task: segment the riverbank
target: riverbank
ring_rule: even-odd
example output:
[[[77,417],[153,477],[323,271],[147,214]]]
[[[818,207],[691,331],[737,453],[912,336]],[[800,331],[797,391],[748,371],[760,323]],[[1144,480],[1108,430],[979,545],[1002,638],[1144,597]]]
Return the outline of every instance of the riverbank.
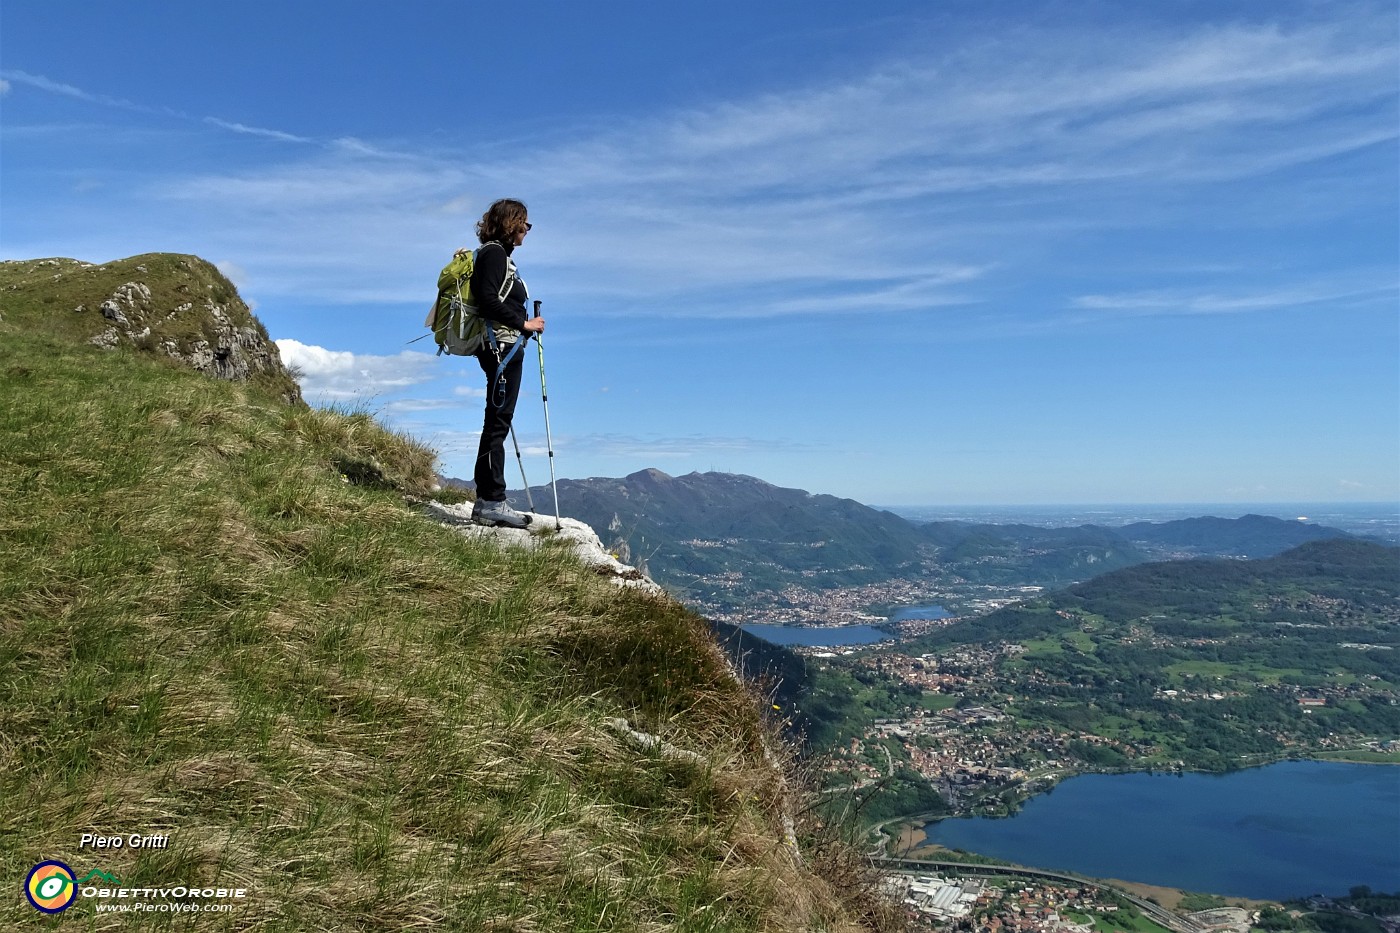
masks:
[[[1315,753],[1304,760],[1314,760],[1363,764],[1400,764],[1400,750],[1389,752],[1382,752],[1365,749]]]
[[[898,824],[898,830],[890,853],[891,857],[920,859],[931,857],[917,853],[922,852],[922,845],[926,839],[926,831],[923,823],[912,822]],[[943,848],[935,846],[931,848]]]

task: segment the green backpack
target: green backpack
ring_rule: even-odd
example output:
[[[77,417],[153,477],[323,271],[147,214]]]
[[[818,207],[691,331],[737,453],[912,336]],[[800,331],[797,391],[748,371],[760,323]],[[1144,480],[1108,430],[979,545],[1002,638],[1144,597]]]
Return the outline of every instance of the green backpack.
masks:
[[[470,281],[476,253],[469,249],[459,249],[438,277],[438,295],[424,324],[433,331],[439,354],[462,355],[473,355],[487,343],[488,324],[477,312],[470,288]]]

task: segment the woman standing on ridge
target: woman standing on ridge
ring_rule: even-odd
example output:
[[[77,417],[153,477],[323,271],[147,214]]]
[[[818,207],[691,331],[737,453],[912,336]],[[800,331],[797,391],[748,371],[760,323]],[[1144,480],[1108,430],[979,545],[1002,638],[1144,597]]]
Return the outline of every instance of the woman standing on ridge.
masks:
[[[480,316],[488,322],[494,336],[475,356],[487,378],[487,398],[474,475],[477,497],[471,516],[474,523],[493,526],[524,527],[530,523],[530,516],[513,509],[506,500],[504,440],[510,432],[522,376],[522,349],[530,334],[540,334],[545,328],[544,318],[530,318],[527,312],[528,290],[518,275],[512,253],[521,246],[530,229],[526,204],[516,199],[495,200],[475,227],[481,246],[477,252],[471,276],[471,292]]]

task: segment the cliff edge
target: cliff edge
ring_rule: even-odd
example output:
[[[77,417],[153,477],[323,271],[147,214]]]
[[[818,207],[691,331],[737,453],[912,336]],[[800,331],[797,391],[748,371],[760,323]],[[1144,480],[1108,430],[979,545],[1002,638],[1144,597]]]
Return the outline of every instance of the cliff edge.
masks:
[[[896,914],[875,893],[861,854],[789,816],[790,770],[757,699],[734,676],[704,621],[669,598],[596,572],[558,534],[541,536],[533,550],[460,535],[433,505],[434,453],[368,418],[289,404],[276,379],[213,379],[119,337],[116,353],[90,342],[112,323],[100,306],[114,293],[103,283],[81,301],[67,287],[92,272],[55,267],[52,294],[30,276],[22,306],[0,285],[0,658],[0,859],[16,889],[38,867],[60,862],[76,875],[65,910],[93,929],[147,929],[160,913],[199,912],[200,930],[841,931],[897,929]],[[41,924],[45,916],[21,894],[0,905],[0,928]],[[160,263],[144,257],[152,300],[189,280],[155,278]]]

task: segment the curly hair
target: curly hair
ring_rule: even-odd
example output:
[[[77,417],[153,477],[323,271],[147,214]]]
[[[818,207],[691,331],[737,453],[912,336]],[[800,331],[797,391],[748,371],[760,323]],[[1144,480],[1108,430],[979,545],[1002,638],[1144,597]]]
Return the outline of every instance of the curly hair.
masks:
[[[527,207],[523,202],[515,199],[503,198],[492,203],[475,227],[480,243],[495,241],[511,243],[517,235],[524,231],[527,225]]]

